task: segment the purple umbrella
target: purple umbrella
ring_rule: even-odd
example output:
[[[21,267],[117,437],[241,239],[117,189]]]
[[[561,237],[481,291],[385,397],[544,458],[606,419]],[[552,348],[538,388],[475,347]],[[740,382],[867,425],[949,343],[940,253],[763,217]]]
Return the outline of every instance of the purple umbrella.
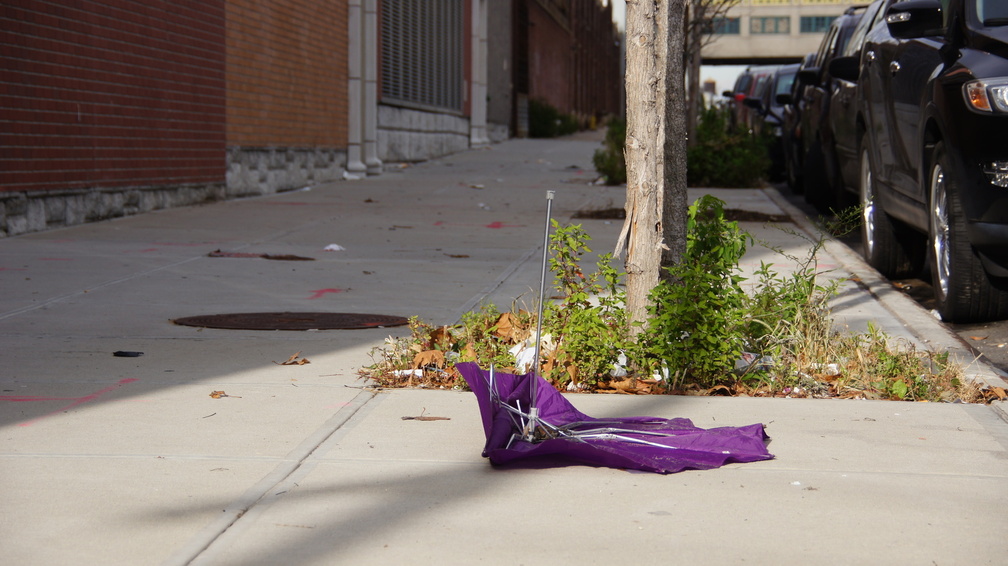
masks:
[[[523,376],[483,370],[476,363],[459,363],[456,367],[477,397],[487,441],[483,453],[494,464],[505,464],[519,460],[544,457],[555,460],[569,460],[591,465],[669,473],[690,469],[711,469],[733,462],[751,462],[774,458],[766,448],[767,437],[762,424],[708,429],[697,428],[686,418],[667,419],[651,417],[593,418],[580,412],[547,381],[531,372]],[[529,412],[535,406],[537,414]]]

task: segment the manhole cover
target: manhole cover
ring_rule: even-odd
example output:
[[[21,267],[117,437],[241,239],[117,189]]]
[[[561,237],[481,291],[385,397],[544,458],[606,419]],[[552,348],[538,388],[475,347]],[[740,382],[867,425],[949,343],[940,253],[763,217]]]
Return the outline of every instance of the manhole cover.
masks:
[[[198,327],[222,329],[253,330],[293,330],[358,329],[399,326],[409,323],[406,318],[397,316],[372,314],[315,312],[281,312],[267,313],[240,313],[196,316],[174,319],[175,324]]]

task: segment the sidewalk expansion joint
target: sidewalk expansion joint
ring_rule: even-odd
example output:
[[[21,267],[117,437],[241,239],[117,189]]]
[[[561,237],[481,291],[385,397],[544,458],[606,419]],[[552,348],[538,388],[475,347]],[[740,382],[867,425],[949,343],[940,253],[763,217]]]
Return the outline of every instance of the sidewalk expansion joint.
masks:
[[[204,553],[249,511],[265,498],[273,494],[279,486],[295,473],[320,447],[338,431],[360,410],[377,395],[377,391],[361,390],[349,404],[338,411],[318,429],[306,438],[280,462],[274,470],[262,478],[222,511],[221,515],[202,529],[168,558],[163,564],[167,566],[198,564],[203,562]]]

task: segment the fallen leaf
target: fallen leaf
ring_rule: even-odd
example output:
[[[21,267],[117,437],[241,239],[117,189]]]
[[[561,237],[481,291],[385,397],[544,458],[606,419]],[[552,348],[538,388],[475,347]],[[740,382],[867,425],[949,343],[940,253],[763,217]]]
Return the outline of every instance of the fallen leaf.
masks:
[[[307,358],[299,358],[301,354],[301,351],[298,352],[289,357],[286,361],[278,363],[274,361],[273,363],[279,365],[303,365],[311,363]]]
[[[462,352],[462,361],[474,361],[478,359],[478,355],[474,348],[472,341],[467,342]]]
[[[987,339],[987,336],[970,336],[970,339],[976,341],[984,340]]]
[[[419,369],[433,365],[439,368],[444,368],[445,364],[444,352],[437,350],[428,350],[418,353],[414,357],[412,369]]]
[[[509,344],[515,344],[527,338],[529,334],[528,330],[522,327],[521,322],[512,312],[504,312],[498,318],[493,328],[494,334],[499,338]]]
[[[985,390],[991,400],[995,399],[1001,401],[1008,399],[1008,391],[1004,388],[999,387],[995,386],[991,386]]]
[[[430,337],[431,343],[441,347],[442,350],[448,350],[451,344],[452,338],[447,326],[442,326],[430,331]]]
[[[213,391],[210,395],[212,398],[217,399],[224,397],[228,397],[241,398],[240,396],[229,395],[227,394],[223,391]]]

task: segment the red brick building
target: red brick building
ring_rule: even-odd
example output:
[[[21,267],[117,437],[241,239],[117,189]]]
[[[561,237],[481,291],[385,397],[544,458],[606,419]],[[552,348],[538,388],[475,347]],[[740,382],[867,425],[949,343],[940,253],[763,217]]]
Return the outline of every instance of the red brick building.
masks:
[[[519,106],[530,97],[542,97],[564,111],[586,116],[617,112],[622,84],[610,8],[596,0],[55,0],[5,0],[0,11],[0,236],[218,199],[288,190],[344,178],[344,173],[380,174],[383,161],[419,161],[495,141],[522,131]]]

